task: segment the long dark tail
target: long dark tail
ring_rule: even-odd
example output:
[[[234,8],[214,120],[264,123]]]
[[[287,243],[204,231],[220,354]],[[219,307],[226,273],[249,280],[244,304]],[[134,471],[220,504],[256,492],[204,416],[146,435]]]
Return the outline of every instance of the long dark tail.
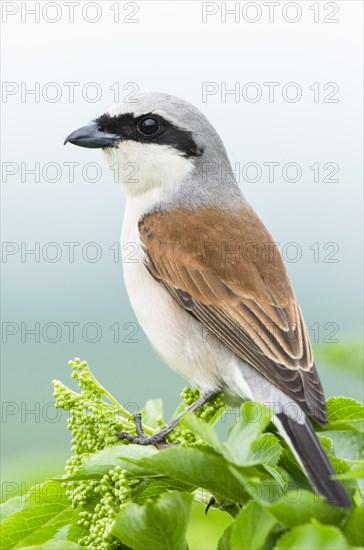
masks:
[[[302,463],[308,477],[311,483],[318,493],[324,497],[329,502],[342,507],[351,508],[351,503],[347,493],[340,481],[331,478],[331,476],[336,474],[314,431],[309,419],[306,416],[305,423],[301,424],[292,420],[283,413],[276,415],[286,433]]]

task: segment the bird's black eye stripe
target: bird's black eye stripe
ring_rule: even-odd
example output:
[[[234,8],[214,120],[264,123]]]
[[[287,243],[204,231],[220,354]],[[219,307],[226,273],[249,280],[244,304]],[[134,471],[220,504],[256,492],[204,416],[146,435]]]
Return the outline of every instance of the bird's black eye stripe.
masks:
[[[135,117],[133,113],[126,113],[113,116],[108,113],[105,113],[95,120],[99,130],[106,133],[110,133],[120,137],[120,141],[127,140],[131,140],[144,143],[152,143],[169,146],[175,148],[183,155],[187,157],[194,156],[200,156],[202,151],[195,142],[191,131],[178,127],[158,114],[150,112]]]
[[[108,133],[112,133],[119,136],[123,139],[131,139],[137,141],[149,141],[160,133],[171,124],[160,116],[150,113],[140,116],[134,117],[133,113],[128,113],[112,116],[107,113],[101,116],[97,119],[95,121],[98,126],[99,130]]]

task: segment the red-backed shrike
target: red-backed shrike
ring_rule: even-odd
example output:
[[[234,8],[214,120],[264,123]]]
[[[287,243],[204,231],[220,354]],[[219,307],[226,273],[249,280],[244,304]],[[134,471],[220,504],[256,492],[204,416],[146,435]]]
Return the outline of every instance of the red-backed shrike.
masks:
[[[308,334],[297,299],[292,289],[281,257],[270,234],[241,192],[234,178],[224,145],[216,131],[200,111],[184,100],[165,94],[140,94],[136,103],[118,105],[71,135],[65,140],[80,146],[104,149],[110,163],[133,164],[138,172],[122,181],[127,198],[122,233],[122,244],[133,242],[138,245],[137,262],[124,262],[125,284],[137,318],[152,344],[168,365],[201,390],[202,396],[191,410],[221,391],[236,402],[251,399],[270,405],[274,413],[274,422],[291,447],[315,489],[330,502],[349,508],[350,501],[341,483],[330,478],[335,472],[315,434],[308,417],[323,425],[327,422],[325,399],[314,361]],[[138,426],[138,437],[130,439],[143,444],[157,444],[178,422],[174,421],[159,433],[146,438]]]

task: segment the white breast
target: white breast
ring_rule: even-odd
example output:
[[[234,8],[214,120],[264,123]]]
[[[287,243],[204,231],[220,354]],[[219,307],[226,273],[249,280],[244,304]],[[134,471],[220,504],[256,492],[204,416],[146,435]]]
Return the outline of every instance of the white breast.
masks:
[[[125,285],[133,308],[138,321],[153,346],[169,366],[176,371],[192,385],[197,386],[203,390],[219,389],[222,385],[221,374],[221,366],[231,362],[233,354],[224,346],[220,344],[212,334],[208,333],[202,324],[181,308],[169,294],[167,290],[151,276],[145,266],[145,255],[141,246],[138,225],[139,220],[155,198],[155,192],[149,192],[140,197],[131,197],[127,199],[121,238],[121,243],[123,254],[123,264]]]

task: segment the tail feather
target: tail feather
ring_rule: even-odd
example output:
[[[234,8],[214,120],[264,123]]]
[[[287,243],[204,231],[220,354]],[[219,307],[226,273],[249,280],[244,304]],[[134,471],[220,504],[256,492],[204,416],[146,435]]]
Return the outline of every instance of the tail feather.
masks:
[[[311,483],[318,493],[324,497],[329,502],[336,505],[347,508],[351,508],[351,503],[348,495],[342,484],[339,480],[331,479],[331,476],[336,474],[331,463],[328,458],[319,441],[308,418],[305,418],[305,422],[301,424],[293,420],[283,413],[280,413],[276,415],[300,460],[305,471]]]

